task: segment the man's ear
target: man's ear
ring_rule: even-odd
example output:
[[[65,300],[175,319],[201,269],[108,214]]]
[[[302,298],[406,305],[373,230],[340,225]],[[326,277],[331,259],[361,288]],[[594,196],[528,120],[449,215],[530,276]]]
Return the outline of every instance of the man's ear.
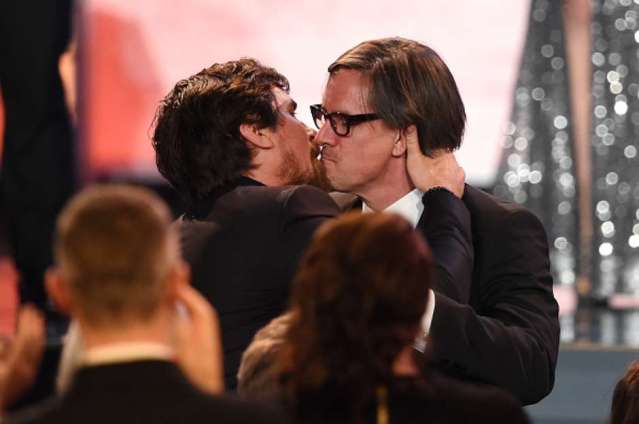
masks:
[[[396,139],[393,146],[392,152],[391,152],[394,157],[400,157],[405,155],[407,150],[407,144],[409,140],[409,137],[417,138],[417,131],[415,125],[411,125],[406,128],[398,130]]]
[[[253,147],[261,149],[270,149],[274,147],[273,139],[270,136],[270,132],[268,128],[263,128],[261,129],[254,125],[248,124],[240,124],[240,133],[245,140],[250,143]]]
[[[58,310],[68,315],[71,315],[73,311],[73,304],[68,281],[62,276],[58,268],[54,267],[50,267],[45,274],[45,284],[48,295],[53,301]]]
[[[177,291],[181,286],[190,284],[191,276],[190,268],[188,264],[182,260],[178,260],[176,264],[172,268],[169,272],[167,292],[167,296],[172,303],[177,297]]]

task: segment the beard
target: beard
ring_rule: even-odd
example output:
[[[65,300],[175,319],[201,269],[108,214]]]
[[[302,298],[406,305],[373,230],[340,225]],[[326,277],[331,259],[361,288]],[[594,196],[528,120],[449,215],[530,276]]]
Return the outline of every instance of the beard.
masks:
[[[304,184],[314,186],[328,192],[332,190],[330,183],[327,178],[323,164],[318,158],[319,152],[319,148],[314,145],[310,153],[309,161],[306,163],[301,163],[292,151],[288,149],[283,151],[282,162],[278,175],[286,185],[300,185]]]

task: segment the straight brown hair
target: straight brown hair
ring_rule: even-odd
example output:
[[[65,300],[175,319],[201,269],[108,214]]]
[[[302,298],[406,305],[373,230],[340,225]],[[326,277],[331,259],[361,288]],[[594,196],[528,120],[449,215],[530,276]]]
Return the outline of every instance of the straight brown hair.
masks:
[[[369,105],[391,128],[405,129],[411,125],[416,125],[421,151],[427,155],[434,149],[442,149],[452,151],[460,147],[464,131],[466,118],[464,106],[455,81],[449,69],[437,53],[429,47],[413,40],[397,37],[365,41],[348,50],[329,66],[328,70],[331,75],[342,69],[358,70],[370,79],[370,91],[367,97]]]

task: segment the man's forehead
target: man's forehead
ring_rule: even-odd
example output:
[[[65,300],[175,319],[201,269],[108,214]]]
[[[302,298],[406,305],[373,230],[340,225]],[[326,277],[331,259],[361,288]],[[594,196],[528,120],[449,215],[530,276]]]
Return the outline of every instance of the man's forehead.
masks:
[[[339,69],[330,74],[324,91],[323,98],[323,105],[328,108],[338,108],[330,111],[350,113],[356,112],[352,108],[357,108],[359,113],[367,108],[367,101],[369,92],[370,82],[369,77],[364,73],[360,71],[349,69]]]

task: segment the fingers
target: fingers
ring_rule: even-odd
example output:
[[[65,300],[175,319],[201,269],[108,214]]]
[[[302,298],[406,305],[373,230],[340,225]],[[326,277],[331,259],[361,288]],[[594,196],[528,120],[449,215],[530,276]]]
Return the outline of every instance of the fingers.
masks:
[[[36,337],[39,335],[44,335],[44,318],[41,312],[34,306],[30,304],[27,304],[20,308],[18,315],[18,323],[17,336],[23,335],[30,337]]]
[[[217,322],[217,316],[214,309],[210,304],[198,291],[188,284],[181,284],[177,290],[177,300],[183,305],[191,319],[199,320],[204,319],[211,319]]]
[[[14,347],[17,354],[33,363],[38,363],[44,349],[45,339],[45,324],[43,315],[34,305],[25,305],[20,310],[18,316],[18,325],[14,342]]]
[[[459,165],[455,156],[452,152],[444,149],[435,149],[430,152],[428,156],[422,153],[419,143],[416,127],[412,126],[406,130],[404,134],[407,152],[406,163],[408,173],[414,186],[425,192],[434,187],[443,187],[450,191],[458,197],[463,196],[465,177],[465,172]]]
[[[176,321],[175,334],[176,361],[188,378],[203,391],[215,394],[224,391],[223,379],[222,354],[220,334],[216,312],[206,299],[190,285],[184,284],[177,288],[176,299],[183,307],[189,317],[182,317]]]
[[[31,386],[35,378],[44,349],[45,339],[45,329],[44,318],[37,308],[31,305],[24,305],[19,311],[16,335],[8,348],[8,353],[3,360],[0,387],[4,393],[0,393],[0,409],[14,401]]]
[[[404,135],[406,139],[407,152],[409,156],[414,156],[423,155],[419,144],[418,135],[416,130],[414,126],[410,126],[405,132]]]

